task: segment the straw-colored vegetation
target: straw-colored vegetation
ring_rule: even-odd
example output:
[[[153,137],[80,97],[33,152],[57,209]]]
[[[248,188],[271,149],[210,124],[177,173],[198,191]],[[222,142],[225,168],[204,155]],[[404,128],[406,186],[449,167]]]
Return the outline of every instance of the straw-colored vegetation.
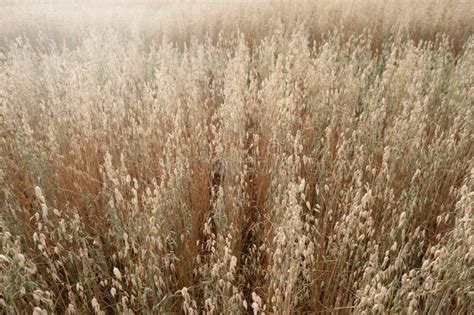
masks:
[[[112,6],[34,5],[0,6],[0,314],[102,313],[270,314],[319,313],[414,314],[467,313],[474,309],[473,156],[474,39],[473,1],[322,1],[255,2],[165,5],[149,8],[149,4]]]

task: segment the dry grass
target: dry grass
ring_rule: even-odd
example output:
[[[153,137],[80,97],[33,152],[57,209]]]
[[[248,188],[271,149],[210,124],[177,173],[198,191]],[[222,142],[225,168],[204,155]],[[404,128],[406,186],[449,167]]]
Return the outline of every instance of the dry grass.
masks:
[[[7,6],[0,8],[0,214],[0,313],[153,313],[180,312],[188,314],[399,313],[418,314],[467,313],[474,308],[473,159],[473,98],[474,48],[472,3],[460,1],[324,1],[247,3],[170,5],[152,10],[143,6],[126,7]]]

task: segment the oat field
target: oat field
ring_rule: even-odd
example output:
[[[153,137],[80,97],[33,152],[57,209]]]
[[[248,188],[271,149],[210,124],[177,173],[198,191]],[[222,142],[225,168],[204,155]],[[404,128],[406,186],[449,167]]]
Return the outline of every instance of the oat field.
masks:
[[[60,1],[0,1],[0,314],[470,314],[474,308],[474,2],[461,0],[207,1]]]

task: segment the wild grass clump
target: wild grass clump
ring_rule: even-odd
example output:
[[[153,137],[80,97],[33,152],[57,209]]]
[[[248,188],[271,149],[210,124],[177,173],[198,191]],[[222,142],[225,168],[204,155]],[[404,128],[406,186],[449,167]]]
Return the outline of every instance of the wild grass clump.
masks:
[[[322,1],[255,4],[245,3],[208,7],[200,3],[181,6],[170,5],[149,11],[144,7],[55,7],[5,6],[0,9],[0,186],[0,289],[1,313],[97,313],[273,314],[314,313],[410,314],[467,313],[474,308],[473,157],[473,106],[474,43],[471,5],[458,1],[387,2],[342,0],[327,4]],[[140,11],[144,18],[129,22]],[[98,20],[107,9],[110,15]]]

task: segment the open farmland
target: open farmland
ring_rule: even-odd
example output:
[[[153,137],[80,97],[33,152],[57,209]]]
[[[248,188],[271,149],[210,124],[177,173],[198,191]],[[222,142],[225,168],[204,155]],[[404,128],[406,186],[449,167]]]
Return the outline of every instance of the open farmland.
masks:
[[[99,4],[89,1],[0,1],[0,314],[320,314],[467,314],[474,309],[474,112],[474,2],[458,0],[212,1],[109,1]]]

